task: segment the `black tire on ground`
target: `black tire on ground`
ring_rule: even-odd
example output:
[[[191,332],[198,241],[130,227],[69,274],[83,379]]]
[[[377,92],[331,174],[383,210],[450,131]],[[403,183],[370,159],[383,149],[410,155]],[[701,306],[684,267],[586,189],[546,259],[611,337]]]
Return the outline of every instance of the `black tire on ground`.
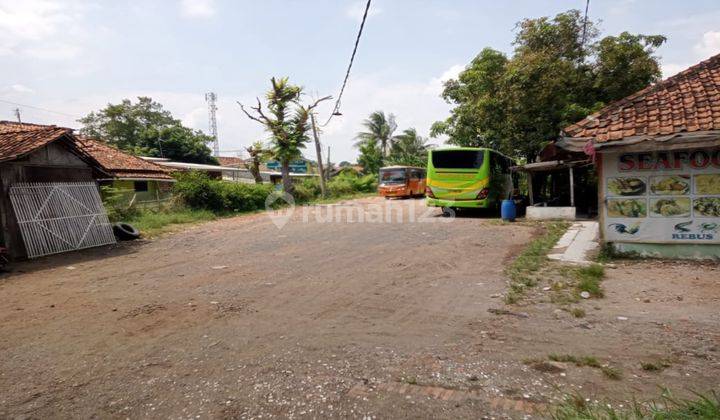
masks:
[[[455,212],[452,208],[448,207],[442,207],[442,217],[450,217],[454,216]]]
[[[113,231],[116,237],[121,240],[134,240],[140,238],[140,232],[135,228],[131,225],[126,223],[117,223],[113,225]]]

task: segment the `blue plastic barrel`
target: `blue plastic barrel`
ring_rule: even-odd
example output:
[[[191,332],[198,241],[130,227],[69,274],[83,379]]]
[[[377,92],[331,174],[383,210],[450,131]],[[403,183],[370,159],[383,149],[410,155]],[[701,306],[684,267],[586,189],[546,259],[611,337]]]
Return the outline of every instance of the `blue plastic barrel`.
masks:
[[[503,200],[501,206],[501,217],[503,221],[514,221],[516,217],[516,208],[515,204],[513,200]]]

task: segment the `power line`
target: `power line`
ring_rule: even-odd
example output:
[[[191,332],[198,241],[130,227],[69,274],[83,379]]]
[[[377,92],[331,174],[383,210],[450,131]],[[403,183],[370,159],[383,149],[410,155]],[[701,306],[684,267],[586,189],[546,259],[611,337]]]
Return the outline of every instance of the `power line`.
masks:
[[[588,14],[589,4],[590,0],[586,0],[586,4],[584,16],[583,28],[582,37],[582,41],[581,45],[584,47],[586,40],[586,35],[588,19]]]
[[[82,118],[81,116],[73,115],[62,112],[52,110],[35,106],[28,105],[15,102],[2,99],[0,99],[0,102],[22,107],[27,108],[34,109],[46,112],[52,113],[69,117],[74,118]]]
[[[348,81],[350,73],[354,60],[363,31],[364,26],[366,21],[369,9],[371,4],[371,0],[368,0],[366,5],[359,30],[358,34],[356,38],[349,64],[338,96],[332,112],[328,119],[323,126],[326,126],[330,121],[339,111],[341,99]]]

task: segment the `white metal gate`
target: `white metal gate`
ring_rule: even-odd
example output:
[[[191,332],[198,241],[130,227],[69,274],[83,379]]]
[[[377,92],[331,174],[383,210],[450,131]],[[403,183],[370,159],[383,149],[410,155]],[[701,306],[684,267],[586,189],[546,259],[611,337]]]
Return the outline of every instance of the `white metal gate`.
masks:
[[[21,183],[13,184],[10,189],[10,198],[25,246],[29,258],[115,243],[115,238],[101,199],[97,186],[94,182],[74,182],[70,183]]]

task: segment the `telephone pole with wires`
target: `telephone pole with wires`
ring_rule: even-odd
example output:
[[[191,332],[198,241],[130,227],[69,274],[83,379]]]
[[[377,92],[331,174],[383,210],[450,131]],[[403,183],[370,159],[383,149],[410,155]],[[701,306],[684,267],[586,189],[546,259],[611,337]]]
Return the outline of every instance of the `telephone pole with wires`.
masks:
[[[18,123],[22,124],[21,116],[21,112],[19,108],[16,108],[13,110],[18,122]]]

